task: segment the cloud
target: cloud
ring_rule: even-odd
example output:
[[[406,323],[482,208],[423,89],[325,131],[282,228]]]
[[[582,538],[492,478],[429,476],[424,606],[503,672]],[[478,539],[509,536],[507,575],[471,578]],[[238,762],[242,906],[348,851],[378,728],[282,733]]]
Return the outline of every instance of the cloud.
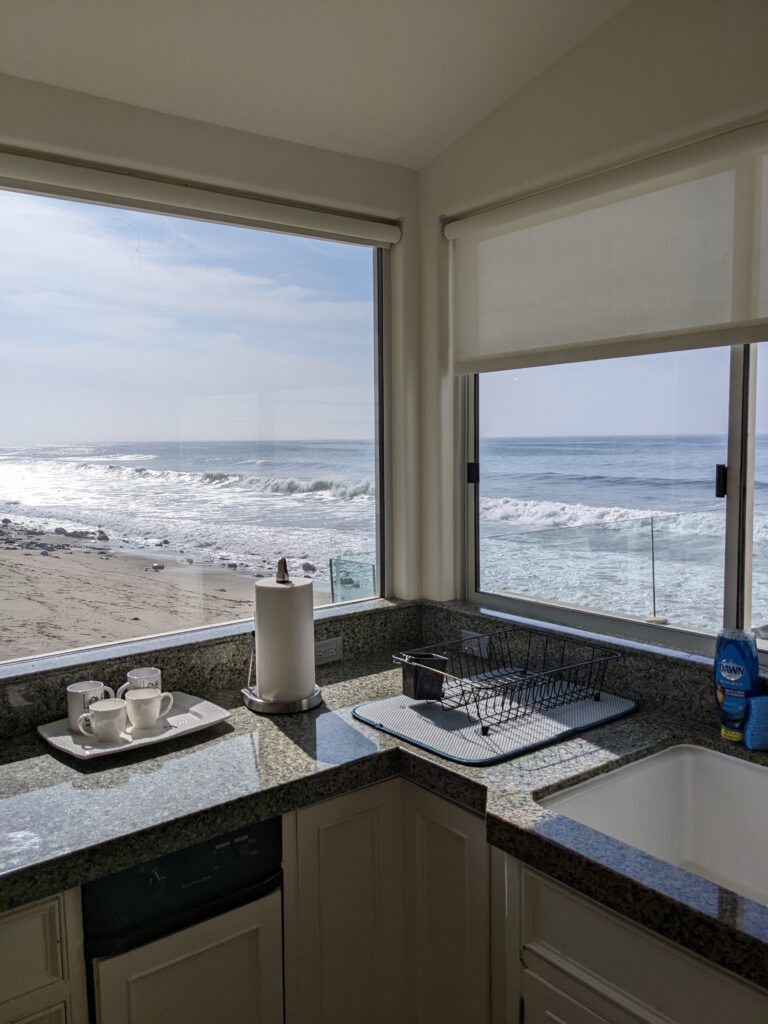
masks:
[[[108,309],[117,315],[158,314],[183,322],[195,318],[295,326],[324,324],[338,328],[346,325],[367,326],[372,318],[370,302],[358,299],[329,300],[319,290],[286,280],[285,270],[268,277],[242,271],[231,265],[189,261],[194,254],[177,250],[183,235],[159,241],[153,216],[134,212],[120,214],[129,220],[133,231],[103,231],[103,212],[86,205],[52,201],[0,192],[0,269],[0,295],[9,312],[75,315],[79,309],[84,319],[94,310]]]
[[[0,191],[0,357],[4,370],[0,384],[0,440],[49,438],[67,428],[75,402],[82,430],[96,429],[99,417],[108,419],[90,439],[125,437],[124,425],[136,420],[137,408],[151,404],[155,436],[172,436],[171,395],[175,409],[199,396],[226,393],[266,396],[290,388],[339,388],[373,406],[373,313],[371,297],[355,285],[356,263],[325,262],[322,248],[292,247],[288,238],[174,219]],[[41,422],[34,438],[19,427],[19,419],[30,421],[32,409]],[[327,274],[335,283],[332,289],[317,286]],[[268,275],[252,268],[273,263]],[[81,406],[91,404],[95,415],[85,416]],[[350,410],[348,428],[361,419]],[[243,235],[254,240],[255,257]],[[371,254],[359,249],[361,265]],[[233,240],[231,254],[224,248],[229,237]],[[271,255],[269,238],[278,239]],[[123,425],[117,434],[109,422]],[[170,406],[164,422],[162,404]],[[340,436],[360,436],[341,429]]]

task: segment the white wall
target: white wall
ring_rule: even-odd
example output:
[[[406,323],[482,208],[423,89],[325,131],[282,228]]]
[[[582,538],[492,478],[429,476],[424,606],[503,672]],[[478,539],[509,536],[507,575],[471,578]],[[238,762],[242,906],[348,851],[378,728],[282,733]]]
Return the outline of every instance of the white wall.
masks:
[[[768,4],[763,0],[636,0],[424,168],[420,177],[422,314],[423,580],[425,595],[439,600],[458,596],[458,581],[452,554],[458,545],[456,503],[458,464],[454,453],[456,386],[450,370],[446,278],[447,246],[442,237],[440,219],[652,152],[768,110],[768,65],[763,54],[768,33]]]
[[[419,345],[419,283],[418,178],[415,171],[168,115],[0,74],[0,145],[91,161],[145,173],[168,175],[191,181],[252,191],[264,196],[303,202],[366,215],[400,219],[404,236],[391,254],[391,344],[389,370],[391,376],[390,445],[395,458],[390,491],[391,518],[389,543],[390,591],[402,597],[414,597],[420,594],[419,521]]]

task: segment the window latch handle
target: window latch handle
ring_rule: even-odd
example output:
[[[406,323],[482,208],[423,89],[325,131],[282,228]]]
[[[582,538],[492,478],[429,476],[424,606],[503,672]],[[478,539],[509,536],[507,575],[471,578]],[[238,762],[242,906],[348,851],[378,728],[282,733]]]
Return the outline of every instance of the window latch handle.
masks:
[[[715,468],[715,496],[719,498],[725,497],[727,493],[727,466],[723,464],[717,464]]]
[[[479,484],[480,476],[480,468],[478,462],[467,462],[467,482],[471,484]]]

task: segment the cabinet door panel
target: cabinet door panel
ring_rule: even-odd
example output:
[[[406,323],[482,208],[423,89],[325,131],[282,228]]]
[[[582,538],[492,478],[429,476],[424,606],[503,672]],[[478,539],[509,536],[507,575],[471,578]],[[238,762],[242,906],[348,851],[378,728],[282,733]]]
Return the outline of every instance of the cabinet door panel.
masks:
[[[16,1019],[12,1024],[68,1024],[66,1006],[62,1003],[57,1005],[24,1017],[20,1019]]]
[[[525,1009],[525,1024],[608,1024],[605,1018],[567,996],[559,990],[549,985],[529,971],[525,971],[523,977],[523,994]]]
[[[9,1001],[63,980],[65,976],[62,952],[61,917],[60,899],[56,897],[3,915],[0,923],[0,1002]]]
[[[639,1018],[671,1020],[683,1024],[721,1024],[728,1019],[743,1024],[768,1024],[768,998],[767,994],[609,910],[525,867],[522,871],[522,956],[525,966],[564,989],[573,981],[604,992],[638,1014]]]
[[[286,905],[286,1009],[288,1024],[389,1024],[400,1019],[400,780],[393,780],[301,810],[295,816],[295,834],[284,833]]]
[[[490,1018],[489,849],[486,840],[484,820],[413,784],[403,784],[403,891],[405,900],[403,939],[405,950],[404,982],[406,1015],[416,1024],[473,1024]]]
[[[99,1024],[165,1024],[177,1020],[189,1024],[207,1024],[222,1019],[229,1024],[278,1024],[282,1019],[281,920],[280,893],[274,894],[116,957],[97,961],[94,968]]]
[[[71,889],[49,898],[0,915],[0,1024],[87,1024],[87,1010],[80,896],[79,889]]]

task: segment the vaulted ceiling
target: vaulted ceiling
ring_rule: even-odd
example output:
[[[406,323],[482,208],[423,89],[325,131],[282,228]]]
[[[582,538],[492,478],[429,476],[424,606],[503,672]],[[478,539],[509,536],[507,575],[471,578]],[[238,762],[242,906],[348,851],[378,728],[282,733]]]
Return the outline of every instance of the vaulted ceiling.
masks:
[[[129,0],[0,0],[0,72],[189,118],[410,167],[421,167],[627,4],[629,0]]]

